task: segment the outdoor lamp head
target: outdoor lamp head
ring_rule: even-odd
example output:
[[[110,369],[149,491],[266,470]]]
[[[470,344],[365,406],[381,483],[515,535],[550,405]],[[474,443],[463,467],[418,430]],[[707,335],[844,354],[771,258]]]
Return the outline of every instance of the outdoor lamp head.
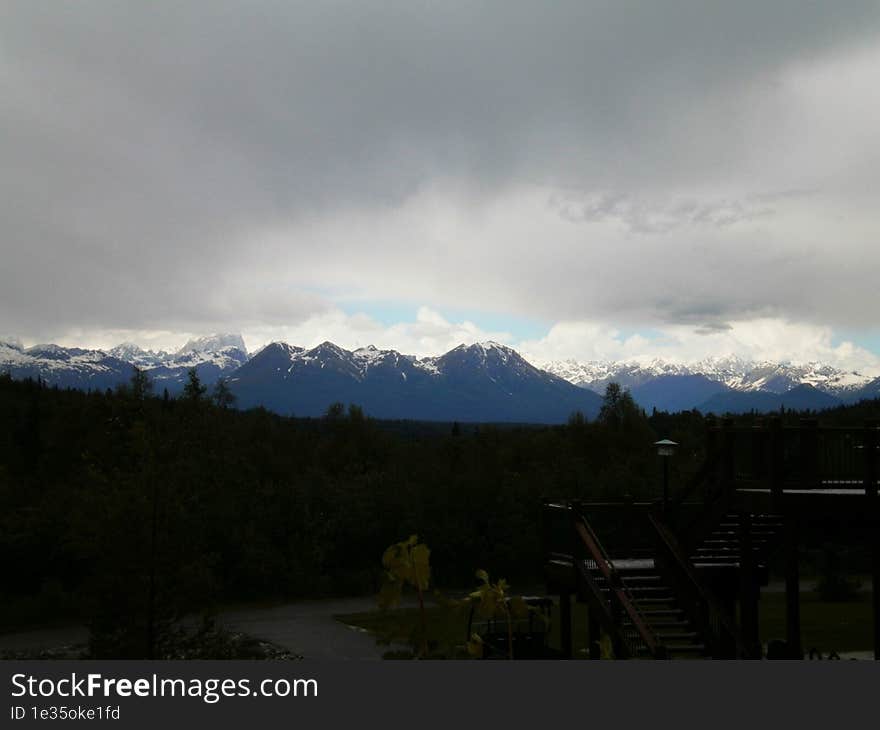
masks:
[[[678,443],[668,439],[664,439],[653,443],[657,450],[658,455],[662,457],[668,457],[673,455],[678,444]]]

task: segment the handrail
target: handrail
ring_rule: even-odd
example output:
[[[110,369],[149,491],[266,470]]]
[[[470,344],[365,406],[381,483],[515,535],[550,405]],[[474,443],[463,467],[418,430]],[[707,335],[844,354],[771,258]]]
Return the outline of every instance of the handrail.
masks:
[[[665,509],[664,518],[674,520],[676,532],[684,537],[684,542],[690,547],[694,547],[702,541],[727,509],[730,495],[724,478],[715,479],[712,487],[704,494],[702,510],[685,521],[681,517],[679,510],[687,496],[715,470],[719,467],[722,453],[720,449],[710,453],[700,469],[696,472],[687,486]]]
[[[695,472],[686,485],[674,498],[669,500],[667,507],[668,510],[675,510],[681,506],[685,501],[706,479],[717,464],[720,459],[720,452],[716,450],[708,455],[696,473]]]
[[[693,565],[685,554],[678,541],[666,524],[661,521],[657,515],[649,512],[649,519],[658,537],[658,543],[669,560],[657,560],[658,569],[666,568],[671,574],[673,588],[687,593],[682,604],[691,609],[692,618],[697,622],[702,633],[709,638],[714,650],[718,649],[724,634],[734,645],[737,658],[751,658],[750,654],[742,640],[736,625],[715,596],[707,589],[699,578]]]
[[[700,545],[716,526],[721,518],[728,512],[730,504],[730,491],[721,487],[711,491],[707,497],[702,511],[697,514],[685,525],[677,526],[678,534],[682,536],[682,541],[687,549],[693,549]]]
[[[797,425],[784,423],[777,417],[752,426],[736,426],[729,424],[722,428],[712,427],[709,433],[722,435],[723,447],[736,454],[736,468],[726,476],[739,484],[768,486],[777,498],[786,488],[814,489],[836,485],[865,490],[865,495],[876,496],[880,482],[878,478],[880,470],[880,429],[876,420],[866,420],[863,425],[820,425],[815,418],[802,418]]]
[[[653,658],[666,658],[666,649],[660,644],[652,633],[601,544],[585,517],[581,514],[573,512],[577,517],[574,522],[575,531],[588,551],[591,560],[595,563],[607,585],[608,597],[616,611],[623,610],[637,633],[638,637]],[[596,600],[604,605],[601,588],[597,586],[583,561],[575,560],[580,575],[590,587]],[[621,630],[619,622],[614,621],[614,613],[605,611],[610,614],[614,629],[623,642],[628,653],[633,656],[638,653],[638,647],[633,646]]]

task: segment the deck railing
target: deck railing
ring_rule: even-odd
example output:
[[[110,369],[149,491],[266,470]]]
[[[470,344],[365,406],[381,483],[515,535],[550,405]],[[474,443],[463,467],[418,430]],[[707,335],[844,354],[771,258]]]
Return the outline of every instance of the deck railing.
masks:
[[[735,427],[730,420],[710,431],[710,440],[720,462],[720,477],[731,485],[767,488],[776,493],[789,489],[811,490],[820,489],[845,489],[862,491],[870,495],[877,495],[880,472],[880,423],[871,420],[860,427],[820,427],[815,419],[802,419],[797,426],[784,426],[780,418],[772,418],[760,422],[752,427]]]
[[[577,537],[574,561],[577,577],[582,580],[593,599],[593,603],[601,608],[609,627],[616,656],[623,658],[649,657],[656,658],[666,658],[667,652],[652,631],[595,532],[583,514],[573,510],[572,514],[574,530]]]
[[[544,504],[545,529],[550,528],[551,534],[560,535],[551,526],[565,525],[567,529],[562,530],[568,537],[548,543],[547,560],[563,561],[570,564],[574,574],[576,584],[584,593],[588,603],[611,640],[616,658],[667,658],[666,649],[653,633],[596,533],[584,515],[571,503],[556,502]]]
[[[727,613],[721,603],[699,578],[695,569],[684,549],[657,511],[648,514],[656,535],[657,545],[655,565],[661,575],[672,587],[680,603],[706,643],[708,653],[715,658],[753,658],[741,638],[732,616]]]

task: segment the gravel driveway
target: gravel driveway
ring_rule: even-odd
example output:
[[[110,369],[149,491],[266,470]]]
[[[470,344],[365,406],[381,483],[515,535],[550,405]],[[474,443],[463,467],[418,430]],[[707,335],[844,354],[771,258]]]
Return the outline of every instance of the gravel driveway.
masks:
[[[389,647],[378,646],[371,635],[359,628],[347,626],[335,620],[333,615],[374,610],[377,604],[374,597],[301,601],[264,608],[243,607],[219,612],[218,622],[230,629],[240,631],[281,646],[310,659],[341,660],[378,660]],[[88,637],[87,628],[80,626],[68,626],[0,634],[0,650],[15,652],[46,650],[68,645],[86,644]]]

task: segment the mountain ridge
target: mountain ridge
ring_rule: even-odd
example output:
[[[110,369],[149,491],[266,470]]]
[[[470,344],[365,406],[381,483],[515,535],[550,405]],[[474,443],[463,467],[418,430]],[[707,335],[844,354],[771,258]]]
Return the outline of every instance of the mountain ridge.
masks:
[[[450,421],[484,421],[553,423],[564,422],[575,410],[595,418],[601,405],[600,397],[532,366],[513,350],[497,343],[462,345],[434,358],[417,358],[394,351],[368,347],[350,351],[326,342],[308,350],[278,343],[263,348],[229,378],[229,386],[243,407],[262,405],[278,412],[307,416],[321,415],[332,402],[357,403],[369,414],[381,418]]]
[[[646,364],[630,361],[589,361],[565,360],[535,361],[539,366],[576,384],[600,392],[612,380],[630,389],[662,375],[701,375],[721,383],[734,390],[747,391],[764,390],[780,394],[802,384],[809,384],[832,395],[844,396],[862,388],[877,376],[837,368],[818,362],[799,364],[764,361],[752,361],[734,356],[719,356],[686,364],[655,359]]]
[[[17,339],[0,342],[0,369],[17,378],[41,378],[50,385],[88,389],[110,388],[129,380],[135,366],[151,375],[157,391],[181,392],[189,369],[195,367],[201,379],[209,386],[221,378],[228,379],[242,406],[261,405],[280,412],[314,416],[336,401],[368,404],[367,412],[387,417],[462,420],[511,420],[564,421],[574,409],[591,417],[597,415],[604,389],[611,381],[620,383],[644,409],[731,412],[797,407],[817,410],[860,399],[880,396],[880,379],[815,363],[803,365],[749,361],[731,356],[710,358],[689,365],[656,359],[648,363],[567,360],[541,363],[497,342],[462,344],[438,356],[420,357],[370,345],[348,350],[326,340],[311,349],[276,341],[248,354],[241,334],[222,333],[193,338],[175,352],[146,350],[129,341],[104,351],[42,343],[25,348]]]

